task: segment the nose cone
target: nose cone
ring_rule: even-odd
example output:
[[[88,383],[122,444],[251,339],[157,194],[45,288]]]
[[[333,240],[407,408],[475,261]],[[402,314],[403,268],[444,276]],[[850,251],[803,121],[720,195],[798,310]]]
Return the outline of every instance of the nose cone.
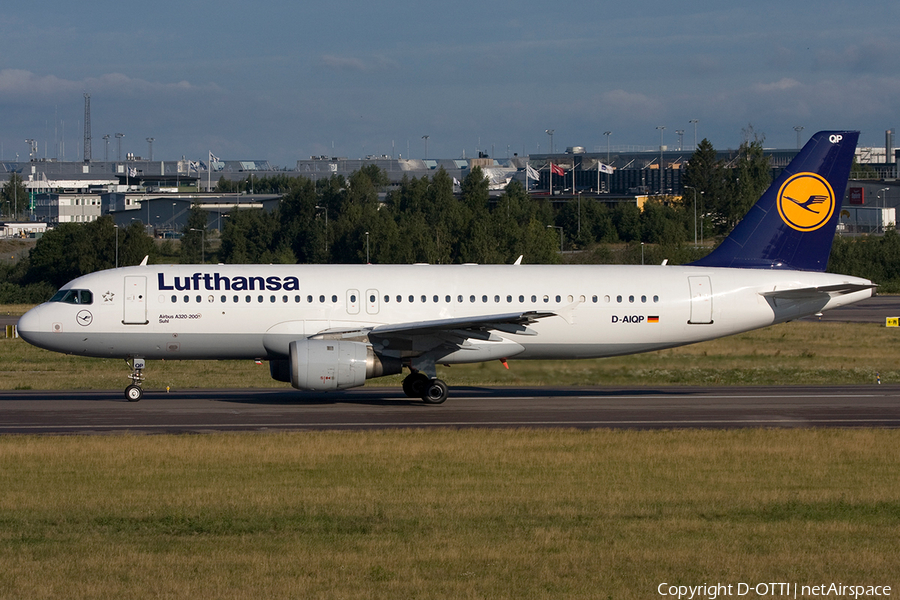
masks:
[[[37,337],[42,331],[41,325],[43,320],[41,316],[43,304],[30,310],[20,317],[17,324],[17,329],[19,336],[28,342],[34,345],[40,345],[37,341]]]

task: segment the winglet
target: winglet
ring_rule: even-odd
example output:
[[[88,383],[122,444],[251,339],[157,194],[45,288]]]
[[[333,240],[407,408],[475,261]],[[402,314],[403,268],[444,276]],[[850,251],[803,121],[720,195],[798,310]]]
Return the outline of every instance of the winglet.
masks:
[[[525,255],[520,255],[514,263],[514,265],[520,265],[522,264],[523,256]]]
[[[744,218],[715,250],[705,257],[691,264],[696,266],[788,269],[810,271],[822,271],[826,269],[859,134],[859,131],[823,131],[815,134],[761,197]]]
[[[140,266],[147,266],[149,255],[145,255],[145,256],[141,263],[140,262]]]

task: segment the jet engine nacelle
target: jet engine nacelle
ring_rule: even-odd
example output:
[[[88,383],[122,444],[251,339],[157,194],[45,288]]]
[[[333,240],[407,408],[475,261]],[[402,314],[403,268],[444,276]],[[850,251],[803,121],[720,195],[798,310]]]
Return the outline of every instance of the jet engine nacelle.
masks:
[[[363,385],[366,379],[381,376],[401,373],[401,360],[377,356],[371,346],[362,342],[331,340],[311,340],[307,339],[290,342],[290,360],[273,360],[270,364],[270,370],[274,379],[281,381],[289,381],[294,388],[305,390],[316,390],[320,391],[351,388]]]

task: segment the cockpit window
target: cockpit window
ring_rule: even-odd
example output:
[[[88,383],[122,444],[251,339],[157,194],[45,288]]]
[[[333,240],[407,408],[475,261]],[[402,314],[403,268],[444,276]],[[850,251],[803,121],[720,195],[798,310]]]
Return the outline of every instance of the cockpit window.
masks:
[[[85,290],[67,289],[69,290],[59,290],[50,300],[50,302],[60,302],[72,304],[90,305],[93,301],[93,295],[91,291]]]

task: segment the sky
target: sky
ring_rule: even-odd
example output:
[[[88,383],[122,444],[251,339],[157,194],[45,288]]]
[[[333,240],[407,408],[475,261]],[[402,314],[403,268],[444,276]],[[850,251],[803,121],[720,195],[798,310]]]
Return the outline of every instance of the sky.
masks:
[[[92,158],[103,161],[108,150],[102,136],[123,133],[122,152],[149,158],[148,136],[153,138],[154,160],[206,159],[209,152],[225,160],[268,160],[272,166],[294,168],[297,160],[319,155],[359,158],[371,155],[440,158],[472,157],[481,151],[496,157],[549,152],[552,128],[554,151],[575,145],[602,152],[608,147],[678,145],[677,129],[684,130],[684,147],[693,148],[695,119],[698,139],[708,138],[717,149],[736,148],[749,126],[772,148],[795,148],[799,125],[803,141],[821,129],[859,129],[863,146],[884,146],[884,130],[900,126],[900,2],[877,0],[857,5],[829,0],[639,2],[548,3],[529,0],[452,2],[325,0],[321,2],[166,0],[147,2],[46,0],[10,4],[0,14],[0,160],[28,160],[30,138],[37,142],[37,158],[83,159],[84,93],[91,94]],[[109,159],[116,159],[118,148],[114,137],[108,145]]]

